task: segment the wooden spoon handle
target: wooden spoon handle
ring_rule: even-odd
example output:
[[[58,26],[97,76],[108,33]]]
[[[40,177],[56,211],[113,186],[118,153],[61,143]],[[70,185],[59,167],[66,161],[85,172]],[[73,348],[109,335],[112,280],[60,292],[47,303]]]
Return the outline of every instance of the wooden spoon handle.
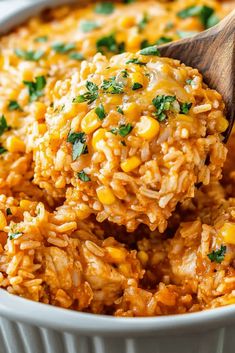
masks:
[[[159,49],[163,56],[171,57],[179,60],[185,63],[185,64],[196,68],[203,74],[204,80],[210,87],[216,89],[222,95],[226,105],[226,113],[227,117],[230,122],[230,126],[226,133],[226,137],[230,133],[235,117],[235,63],[235,10],[217,25],[212,28],[192,37],[162,46]]]

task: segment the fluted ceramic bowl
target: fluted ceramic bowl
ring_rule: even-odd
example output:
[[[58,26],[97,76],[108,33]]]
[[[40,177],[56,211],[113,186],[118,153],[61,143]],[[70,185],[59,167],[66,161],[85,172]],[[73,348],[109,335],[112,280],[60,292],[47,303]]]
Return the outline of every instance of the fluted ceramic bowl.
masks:
[[[145,318],[120,318],[76,312],[34,302],[11,295],[0,289],[0,353],[235,353],[235,305],[197,313],[172,316]],[[16,1],[6,0],[10,7],[0,14],[0,32],[4,33],[33,15],[48,7],[54,7],[58,5],[71,2],[71,0],[20,0]]]

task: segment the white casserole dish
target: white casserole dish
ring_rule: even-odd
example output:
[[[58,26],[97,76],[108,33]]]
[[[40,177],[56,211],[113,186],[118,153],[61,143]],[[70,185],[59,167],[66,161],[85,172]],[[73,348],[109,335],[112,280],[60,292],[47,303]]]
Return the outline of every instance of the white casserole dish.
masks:
[[[0,289],[0,353],[108,353],[235,353],[235,337],[233,333],[235,329],[235,305],[203,312],[183,315],[149,318],[119,318],[88,314],[58,308],[30,301],[11,295]],[[47,7],[52,7],[64,3],[73,2],[69,0],[42,0],[10,1],[9,2],[9,12],[1,13],[0,26],[0,32],[4,33]]]

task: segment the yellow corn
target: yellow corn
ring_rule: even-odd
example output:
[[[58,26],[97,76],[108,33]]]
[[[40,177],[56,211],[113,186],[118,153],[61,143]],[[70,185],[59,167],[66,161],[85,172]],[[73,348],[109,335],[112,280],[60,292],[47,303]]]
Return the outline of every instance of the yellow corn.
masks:
[[[119,21],[119,26],[124,28],[128,28],[133,26],[135,23],[135,17],[133,16],[123,16],[125,17],[121,17]]]
[[[97,195],[100,202],[105,205],[110,205],[114,203],[116,199],[110,188],[106,186],[100,186],[97,190]]]
[[[5,217],[2,211],[0,211],[0,229],[2,232],[7,225],[7,222]]]
[[[224,117],[219,117],[216,123],[216,126],[217,130],[221,133],[226,131],[228,127],[229,123],[227,119]]]
[[[159,134],[160,126],[159,122],[155,119],[149,116],[142,116],[139,122],[136,124],[135,131],[137,135],[144,138],[144,139],[151,140],[157,136]]]
[[[36,120],[40,120],[44,119],[46,111],[46,105],[44,103],[40,102],[34,102],[33,105],[33,112],[36,119]]]
[[[138,257],[142,264],[145,265],[146,265],[148,261],[148,257],[149,258],[147,253],[144,251],[139,251],[138,253]]]
[[[110,257],[112,262],[118,263],[122,263],[124,262],[126,258],[126,254],[124,249],[120,249],[113,247],[107,247],[106,250],[108,253],[109,257]]]
[[[91,210],[89,206],[85,204],[79,204],[77,208],[76,209],[76,214],[79,220],[83,220],[89,217],[92,211]]]
[[[137,33],[135,34],[130,35],[127,39],[127,49],[130,50],[136,49],[136,50],[138,49],[139,50],[141,39],[140,35]]]
[[[127,173],[133,170],[138,167],[141,164],[141,160],[136,156],[132,156],[134,157],[131,157],[127,159],[123,162],[121,164],[121,169],[125,172]]]
[[[101,119],[100,121],[94,110],[89,111],[86,115],[82,120],[81,125],[82,131],[83,131],[87,134],[89,134],[95,131],[95,130],[101,126]]]
[[[123,111],[125,115],[126,118],[130,121],[134,120],[138,120],[140,116],[141,112],[139,105],[133,102],[128,104],[127,104],[123,107]]]
[[[92,138],[92,145],[94,149],[95,150],[99,151],[100,150],[99,145],[99,143],[100,141],[105,139],[105,135],[107,131],[106,129],[101,128],[97,130],[94,134]]]
[[[21,75],[22,79],[22,81],[33,81],[34,77],[34,74],[32,69],[28,68],[24,68],[22,71]]]
[[[220,230],[219,233],[224,239],[224,241],[230,244],[235,244],[235,224],[230,222],[226,222]]]
[[[10,136],[9,138],[8,136],[6,143],[6,147],[8,151],[13,153],[16,152],[24,152],[25,150],[25,145],[23,141],[17,137],[15,136]]]
[[[134,84],[141,84],[139,85],[144,86],[144,76],[139,72],[135,72],[131,74],[130,73],[130,78],[132,86],[132,90],[134,86]]]
[[[29,210],[32,204],[32,202],[28,200],[21,200],[20,203],[20,207],[24,210]]]
[[[46,130],[47,132],[47,128],[46,124],[42,123],[43,124],[38,124],[38,130],[40,134],[45,134]]]

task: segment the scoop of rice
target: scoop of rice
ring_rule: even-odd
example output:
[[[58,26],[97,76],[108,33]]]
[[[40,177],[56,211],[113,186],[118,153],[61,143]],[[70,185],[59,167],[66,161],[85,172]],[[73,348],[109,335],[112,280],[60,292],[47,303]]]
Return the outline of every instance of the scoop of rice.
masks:
[[[47,131],[42,135],[29,133],[29,139],[34,141],[35,181],[40,187],[47,190],[55,196],[66,196],[66,204],[80,210],[81,218],[85,218],[92,213],[96,214],[97,220],[101,222],[107,219],[117,224],[126,226],[129,231],[133,231],[140,223],[146,223],[152,231],[157,228],[162,232],[166,228],[167,220],[178,203],[194,196],[195,187],[198,183],[209,184],[211,179],[220,179],[221,169],[226,156],[226,149],[221,141],[221,132],[228,126],[223,114],[224,105],[219,94],[205,86],[198,71],[171,59],[158,57],[156,47],[146,49],[138,54],[124,54],[113,57],[110,61],[99,54],[90,62],[83,62],[81,70],[65,81],[58,81],[52,93],[53,103],[46,116]]]

